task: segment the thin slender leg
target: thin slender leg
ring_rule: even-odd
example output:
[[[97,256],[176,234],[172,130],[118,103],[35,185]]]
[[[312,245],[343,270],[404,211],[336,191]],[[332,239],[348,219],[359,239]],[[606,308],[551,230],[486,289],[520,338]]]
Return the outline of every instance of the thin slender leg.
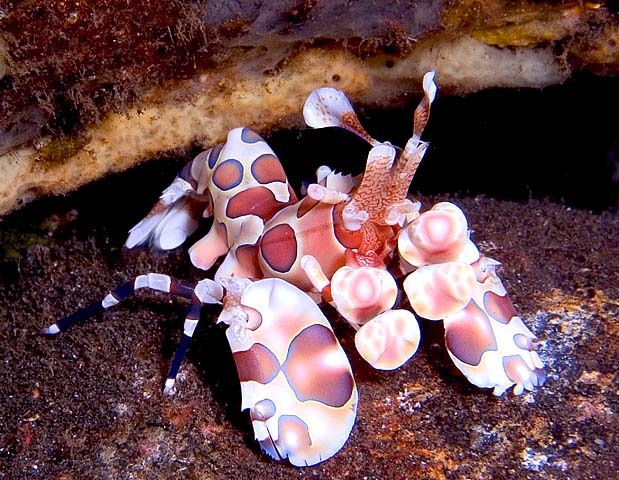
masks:
[[[144,288],[148,288],[186,298],[191,299],[196,285],[190,282],[176,279],[164,274],[151,273],[143,275],[140,275],[111,292],[101,301],[90,305],[74,312],[51,325],[41,330],[42,334],[52,335],[66,330],[73,325],[82,321],[91,316],[102,312],[128,298],[136,292],[134,291]]]
[[[73,325],[84,320],[93,315],[101,312],[119,303],[134,294],[136,290],[147,288],[190,299],[191,301],[184,325],[183,334],[179,345],[176,351],[165,383],[164,394],[168,394],[174,386],[177,374],[188,349],[191,339],[199,321],[202,305],[209,303],[221,303],[224,292],[223,287],[210,279],[202,280],[196,284],[182,280],[179,280],[164,274],[151,273],[138,276],[133,280],[126,283],[110,293],[100,302],[94,303],[67,316],[55,323],[41,330],[42,334],[52,335],[66,330]]]
[[[201,308],[206,304],[221,303],[224,292],[223,287],[210,279],[206,279],[199,282],[193,290],[191,301],[184,324],[182,337],[175,353],[165,384],[163,395],[169,394],[175,384],[177,375],[181,364],[186,355],[190,343],[200,319]]]

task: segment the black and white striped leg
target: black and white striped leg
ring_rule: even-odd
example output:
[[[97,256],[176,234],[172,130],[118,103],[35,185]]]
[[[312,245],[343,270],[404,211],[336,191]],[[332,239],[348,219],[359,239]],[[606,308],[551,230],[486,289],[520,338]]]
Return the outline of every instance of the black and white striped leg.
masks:
[[[133,295],[135,291],[144,288],[170,293],[174,295],[186,298],[191,299],[194,293],[196,286],[194,283],[176,279],[164,274],[151,273],[144,275],[139,275],[135,279],[124,284],[110,293],[100,302],[94,303],[71,314],[65,317],[53,324],[41,330],[42,334],[52,335],[66,330],[73,325],[86,319],[91,316],[104,311]]]
[[[191,302],[184,324],[183,334],[174,356],[165,384],[164,390],[163,394],[169,394],[174,386],[180,366],[186,354],[195,330],[199,322],[202,307],[206,304],[210,304],[221,303],[224,294],[224,290],[222,286],[210,279],[204,279],[197,284],[193,291]]]
[[[196,284],[174,278],[164,274],[149,273],[145,275],[141,275],[121,286],[107,295],[102,301],[94,303],[67,316],[55,323],[41,330],[42,334],[52,335],[66,330],[73,325],[118,304],[132,295],[139,289],[146,288],[171,294],[192,300],[184,324],[183,336],[176,351],[165,383],[164,394],[168,394],[172,389],[175,383],[177,373],[184,358],[200,318],[201,309],[203,305],[221,303],[225,291],[222,286],[210,279],[204,279]]]

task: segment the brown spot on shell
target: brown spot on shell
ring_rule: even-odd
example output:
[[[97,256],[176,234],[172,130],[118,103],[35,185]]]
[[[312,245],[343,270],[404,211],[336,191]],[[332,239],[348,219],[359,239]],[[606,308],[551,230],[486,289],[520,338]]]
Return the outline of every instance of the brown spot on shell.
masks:
[[[272,228],[265,233],[260,243],[260,248],[261,254],[264,260],[273,270],[283,273],[288,272],[293,265],[297,257],[297,242],[295,233],[291,226],[287,224],[281,224]]]
[[[226,215],[231,218],[238,218],[242,216],[252,214],[257,216],[266,221],[272,217],[277,212],[289,203],[279,202],[276,199],[272,191],[265,187],[259,186],[244,190],[235,195],[230,199],[226,208]]]
[[[286,182],[287,178],[285,173],[279,160],[274,154],[262,154],[252,162],[251,169],[252,174],[257,181],[262,184],[267,184],[273,182]]]
[[[484,295],[483,299],[486,310],[493,318],[502,323],[507,324],[512,317],[516,316],[516,311],[508,295],[500,296],[488,290]]]
[[[246,143],[250,144],[257,143],[261,141],[264,141],[262,137],[258,134],[252,130],[247,128],[243,128],[241,132],[241,140]]]
[[[218,165],[213,174],[212,179],[213,184],[220,189],[225,191],[230,190],[240,184],[243,179],[243,172],[244,172],[242,164],[238,160],[232,159],[228,159]]]
[[[466,308],[446,319],[445,323],[446,327],[445,336],[446,345],[450,352],[461,361],[469,365],[478,365],[484,352],[490,350],[497,350],[496,341],[491,328],[490,321],[484,311],[472,301],[471,301]]]
[[[254,344],[251,348],[245,351],[234,352],[233,354],[239,376],[240,382],[252,380],[262,384],[266,384],[273,380],[279,371],[280,365],[276,357],[268,348],[261,344]]]
[[[278,427],[279,437],[277,441],[278,446],[282,449],[284,453],[290,453],[298,456],[300,452],[307,452],[311,448],[312,444],[308,426],[305,422],[295,415],[284,415],[279,418]]]
[[[300,401],[314,400],[333,407],[340,407],[346,404],[352,395],[354,388],[354,380],[345,356],[333,332],[323,325],[315,324],[306,328],[294,338],[290,345],[288,356],[282,367],[284,373],[295,394]]]

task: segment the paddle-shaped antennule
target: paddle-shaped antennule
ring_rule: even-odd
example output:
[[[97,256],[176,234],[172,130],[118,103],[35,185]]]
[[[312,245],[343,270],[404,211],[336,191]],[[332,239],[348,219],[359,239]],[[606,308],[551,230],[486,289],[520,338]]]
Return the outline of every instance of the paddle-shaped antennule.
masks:
[[[401,224],[417,215],[411,204],[406,198],[413,177],[428,147],[428,143],[420,141],[420,137],[427,123],[429,116],[431,104],[436,95],[436,86],[433,71],[424,76],[424,95],[414,114],[414,122],[413,135],[408,141],[404,150],[399,149],[388,143],[376,143],[368,155],[365,172],[359,187],[352,197],[344,212],[344,220],[346,228],[353,230],[358,225],[367,221],[371,221],[381,225],[390,225]]]
[[[351,131],[372,145],[379,143],[369,135],[361,125],[356,115],[350,102],[344,93],[332,87],[324,87],[315,90],[311,93],[304,104],[303,113],[304,118],[307,125],[313,128],[338,127]]]
[[[435,99],[438,88],[434,79],[435,75],[435,71],[428,71],[423,78],[423,84],[424,96],[414,113],[413,134],[407,143],[406,149],[412,152],[412,151],[416,150],[420,142],[420,138],[429,118],[431,104]]]
[[[428,147],[428,143],[420,140],[422,134],[427,124],[429,118],[431,105],[436,98],[437,88],[436,84],[434,80],[435,72],[431,71],[425,74],[423,80],[423,87],[424,95],[414,113],[413,132],[412,136],[408,141],[401,155],[395,164],[392,175],[393,191],[392,195],[403,200],[408,192],[411,182],[424,155]]]

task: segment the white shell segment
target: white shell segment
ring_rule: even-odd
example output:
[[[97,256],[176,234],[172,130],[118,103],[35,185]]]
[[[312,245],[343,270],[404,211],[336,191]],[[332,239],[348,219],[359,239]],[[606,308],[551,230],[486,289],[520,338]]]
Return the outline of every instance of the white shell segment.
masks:
[[[362,326],[356,334],[355,339],[356,348],[362,357],[376,369],[385,370],[392,370],[400,367],[416,353],[419,345],[421,334],[417,320],[413,314],[406,310],[389,310],[379,315]]]
[[[228,241],[225,229],[223,225],[214,222],[207,234],[191,246],[188,251],[191,261],[194,266],[203,270],[208,270],[220,256],[224,255],[229,250]]]
[[[358,186],[360,179],[358,176],[346,175],[340,173],[336,173],[332,171],[324,178],[326,188],[336,190],[342,193],[350,193],[352,189]]]
[[[242,140],[242,136],[245,129],[238,128],[230,131],[223,147],[208,179],[208,189],[213,198],[215,220],[225,224],[227,232],[229,246],[248,244],[255,244],[262,232],[261,229],[243,227],[247,215],[254,217],[253,228],[264,221],[260,216],[250,212],[249,205],[246,213],[234,218],[230,216],[229,204],[238,193],[245,192],[254,187],[266,187],[273,195],[274,200],[286,204],[290,199],[290,193],[287,181],[284,176],[283,181],[275,181],[264,184],[258,181],[254,175],[252,167],[254,161],[264,155],[276,157],[273,151],[263,139],[250,144]],[[222,184],[218,184],[216,173],[224,171],[223,163],[235,160],[243,167],[237,178],[237,184],[223,191]]]
[[[307,195],[313,199],[321,202],[334,205],[334,204],[341,203],[347,201],[350,197],[346,194],[339,191],[339,190],[327,188],[319,184],[310,184],[307,189]]]
[[[354,326],[362,325],[393,306],[396,300],[398,291],[396,282],[392,275],[385,270],[373,267],[360,267],[356,268],[345,266],[337,270],[331,280],[331,293],[334,305],[340,314]]]
[[[162,193],[158,202],[144,219],[131,228],[125,245],[128,249],[149,242],[151,247],[164,250],[169,250],[181,245],[197,228],[201,212],[197,211],[201,202],[194,199],[189,201],[185,196],[191,192],[195,192],[191,184],[178,176]],[[205,197],[202,203],[207,204]]]
[[[300,265],[317,292],[322,292],[330,283],[330,281],[325,274],[319,262],[312,255],[304,255],[301,259]]]
[[[170,250],[179,246],[184,243],[188,236],[192,234],[197,229],[199,222],[187,210],[183,209],[172,208],[166,215],[156,228],[155,233],[155,241],[154,245],[163,250]]]

